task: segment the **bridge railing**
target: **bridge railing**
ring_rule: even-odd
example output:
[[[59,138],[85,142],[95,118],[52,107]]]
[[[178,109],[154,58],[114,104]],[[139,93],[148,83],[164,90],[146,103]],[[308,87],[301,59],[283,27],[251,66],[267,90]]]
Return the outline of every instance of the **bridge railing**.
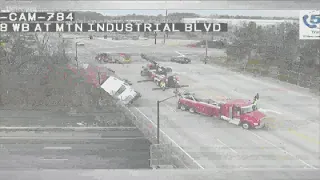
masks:
[[[153,145],[150,147],[151,151],[161,153],[167,158],[161,159],[160,165],[167,165],[170,163],[174,166],[179,168],[198,169],[203,169],[203,167],[199,164],[188,154],[175,142],[166,134],[162,131],[160,131],[160,145],[156,145],[157,141],[157,131],[156,124],[146,117],[133,107],[129,107],[125,106],[118,102],[117,105],[123,112],[126,117],[131,119],[136,126]],[[155,160],[152,157],[151,160]],[[152,162],[153,165],[156,162]]]

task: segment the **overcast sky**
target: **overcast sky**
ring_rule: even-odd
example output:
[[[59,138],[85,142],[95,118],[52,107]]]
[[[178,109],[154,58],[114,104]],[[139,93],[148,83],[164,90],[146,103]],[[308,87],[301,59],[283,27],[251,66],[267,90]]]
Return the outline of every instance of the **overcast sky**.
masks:
[[[272,0],[274,1],[266,0],[248,0],[250,1],[237,0],[229,1],[231,0],[199,1],[133,1],[135,0],[127,1],[122,0],[114,1],[61,1],[50,0],[44,1],[5,1],[0,7],[0,8],[15,7],[34,8],[51,10],[90,10],[99,12],[103,14],[110,15],[142,14],[154,15],[165,14],[165,9],[170,9],[169,12],[191,12],[206,16],[211,14],[226,15],[264,16],[269,17],[277,16],[278,17],[299,17],[299,9],[314,9],[320,6],[320,0]],[[217,10],[202,10],[208,8]],[[146,9],[155,9],[153,10],[144,10]],[[137,10],[130,10],[135,9]]]
[[[224,15],[231,15],[236,16],[234,15],[255,16],[275,17],[273,16],[280,17],[299,17],[299,11],[297,10],[169,10],[168,13],[177,12],[188,12],[195,13],[206,16],[209,15],[213,14]],[[165,10],[107,10],[103,11],[103,10],[98,11],[99,10],[95,11],[105,15],[112,15],[110,16],[118,15],[122,15],[131,14],[136,13],[134,14],[149,15],[156,15],[161,14],[165,15]]]

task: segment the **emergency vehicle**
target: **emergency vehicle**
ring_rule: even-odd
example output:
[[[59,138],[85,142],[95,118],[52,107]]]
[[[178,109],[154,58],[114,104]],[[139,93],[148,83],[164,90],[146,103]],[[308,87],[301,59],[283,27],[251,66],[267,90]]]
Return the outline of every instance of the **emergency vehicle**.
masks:
[[[177,75],[169,71],[170,72],[165,71],[165,70],[160,72],[156,70],[152,70],[151,73],[151,77],[158,87],[159,86],[162,90],[166,90],[168,88],[176,88],[180,87],[180,83],[178,78]]]
[[[143,66],[141,72],[140,71],[141,76],[146,76],[150,79],[142,81],[139,82],[149,81],[152,81],[156,83],[156,85],[160,87],[161,88],[153,88],[156,89],[162,89],[163,91],[169,88],[177,88],[182,87],[180,84],[178,77],[175,73],[173,73],[171,68],[169,67],[165,67],[161,66],[155,62],[154,61],[150,61],[151,63],[150,62],[147,66]],[[182,86],[185,87],[187,86]]]
[[[241,126],[245,129],[249,129],[253,128],[256,129],[265,127],[265,122],[266,116],[261,112],[257,109],[252,106],[254,106],[251,101],[242,99],[235,99],[233,100],[229,99],[221,101],[217,101],[210,99],[204,99],[198,98],[195,94],[191,93],[184,93],[179,95],[178,106],[176,108],[193,113],[197,113],[213,117],[217,117],[230,123]]]
[[[131,56],[129,54],[121,53],[99,53],[94,59],[100,63],[111,63],[126,64],[131,63]]]
[[[155,71],[159,65],[157,62],[150,60],[149,59],[150,64],[149,62],[146,66],[142,66],[142,70],[140,71],[140,75],[143,76],[147,76],[151,78],[151,75],[154,69]]]

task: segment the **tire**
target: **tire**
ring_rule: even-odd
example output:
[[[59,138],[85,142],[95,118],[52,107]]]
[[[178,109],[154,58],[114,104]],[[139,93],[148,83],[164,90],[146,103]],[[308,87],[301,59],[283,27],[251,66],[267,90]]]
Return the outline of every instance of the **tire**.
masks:
[[[189,108],[189,112],[191,113],[195,113],[196,112],[194,108]]]
[[[178,101],[177,105],[177,109],[181,109],[181,105]]]
[[[186,111],[187,109],[185,105],[180,105],[180,109],[183,111]]]
[[[251,128],[249,124],[245,122],[246,123],[242,123],[241,125],[243,129],[249,130]]]

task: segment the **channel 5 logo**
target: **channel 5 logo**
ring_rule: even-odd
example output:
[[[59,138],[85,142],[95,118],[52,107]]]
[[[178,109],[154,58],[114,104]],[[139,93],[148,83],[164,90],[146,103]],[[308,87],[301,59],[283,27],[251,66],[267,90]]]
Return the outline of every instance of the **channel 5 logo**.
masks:
[[[320,14],[315,11],[312,13],[306,14],[302,16],[303,22],[306,26],[312,29],[315,28],[320,28],[319,26],[320,22]]]

